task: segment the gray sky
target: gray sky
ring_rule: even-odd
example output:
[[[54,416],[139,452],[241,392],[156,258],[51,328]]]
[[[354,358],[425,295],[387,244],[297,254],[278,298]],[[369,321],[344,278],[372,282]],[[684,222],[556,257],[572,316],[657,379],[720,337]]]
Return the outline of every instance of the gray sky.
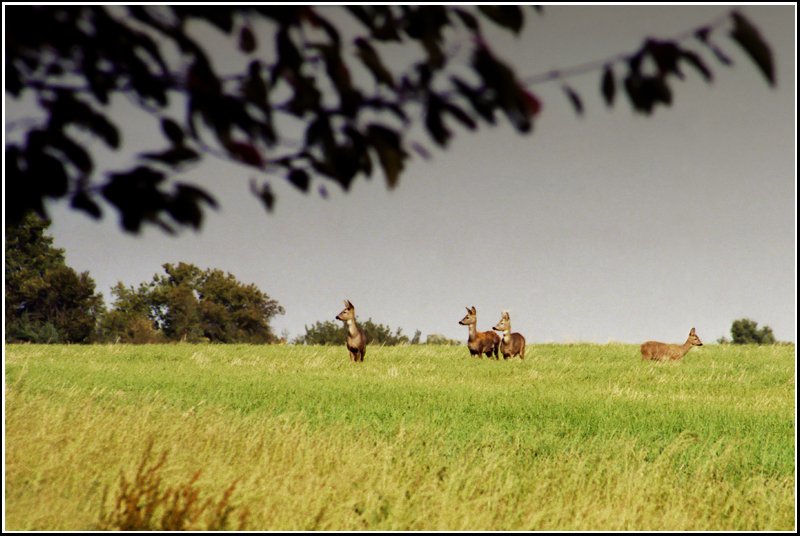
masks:
[[[250,170],[235,165],[211,161],[183,176],[207,185],[223,207],[207,214],[201,233],[185,231],[175,239],[152,227],[138,236],[124,234],[110,208],[100,224],[57,203],[48,206],[54,221],[51,232],[72,268],[89,271],[108,301],[110,287],[119,281],[132,286],[151,279],[163,263],[183,261],[230,272],[243,282],[255,284],[285,306],[286,314],[273,320],[274,331],[294,337],[318,320],[333,320],[346,297],[355,304],[358,318],[387,324],[411,336],[416,329],[466,341],[467,329],[457,324],[468,306],[477,306],[479,330],[487,330],[498,321],[502,310],[510,310],[513,330],[523,333],[529,342],[683,341],[692,325],[707,344],[729,333],[731,321],[745,316],[772,327],[778,340],[796,341],[796,209],[795,6],[741,6],[773,48],[779,86],[771,90],[750,60],[723,31],[715,32],[716,42],[736,61],[733,69],[722,66],[700,46],[691,46],[706,59],[716,78],[709,86],[694,72],[672,86],[676,100],[670,109],[659,107],[651,118],[634,114],[625,98],[608,111],[599,94],[599,71],[568,80],[584,99],[585,115],[577,118],[558,82],[532,86],[544,105],[531,136],[520,137],[506,124],[469,133],[459,129],[445,152],[427,143],[433,159],[411,159],[396,190],[387,191],[381,172],[356,181],[347,195],[331,182],[327,201],[314,192],[306,195],[273,179],[278,205],[270,216],[249,190]],[[522,38],[500,35],[492,41],[496,53],[527,76],[635,50],[646,36],[670,37],[715,18],[730,8],[719,6],[549,6],[542,17],[529,12]]]

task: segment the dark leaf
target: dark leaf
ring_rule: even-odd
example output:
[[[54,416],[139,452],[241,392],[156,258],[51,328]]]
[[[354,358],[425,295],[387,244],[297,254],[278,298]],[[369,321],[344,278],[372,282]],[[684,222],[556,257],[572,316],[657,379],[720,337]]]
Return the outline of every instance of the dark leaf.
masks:
[[[184,183],[178,183],[176,186],[178,193],[185,196],[189,196],[200,201],[203,201],[213,208],[217,208],[218,205],[215,199],[203,189]]]
[[[76,166],[76,168],[85,174],[91,173],[93,167],[93,163],[89,153],[85,150],[83,146],[75,142],[71,139],[58,132],[59,133],[49,133],[49,141],[51,146],[59,151]]]
[[[450,102],[444,101],[443,105],[445,110],[450,114],[462,124],[470,130],[474,130],[477,126],[476,122],[463,110],[456,105]]]
[[[540,113],[542,106],[540,99],[533,93],[523,87],[519,87],[519,92],[523,105],[529,117],[534,117]]]
[[[452,135],[451,131],[444,125],[442,114],[444,107],[441,99],[432,94],[428,99],[425,114],[425,126],[428,132],[438,145],[444,147]]]
[[[245,26],[240,30],[239,43],[239,49],[243,52],[247,53],[251,53],[255,50],[256,46],[256,40],[254,35],[252,31],[249,26]]]
[[[482,13],[498,25],[511,30],[515,33],[519,33],[523,25],[524,19],[522,12],[519,6],[511,5],[481,5],[477,7]]]
[[[611,107],[613,105],[615,94],[615,81],[611,65],[607,65],[604,70],[601,85],[602,92],[606,102],[607,106]]]
[[[230,34],[233,29],[233,10],[227,9],[222,9],[218,6],[208,5],[198,5],[188,7],[172,8],[184,18],[192,17],[205,20],[215,26],[226,34]]]
[[[174,220],[183,225],[190,225],[195,229],[199,229],[202,222],[202,213],[196,201],[188,196],[176,195],[167,204],[166,209],[169,214]]]
[[[695,33],[695,36],[714,53],[718,60],[724,65],[729,66],[733,65],[733,61],[716,45],[709,40],[710,29],[706,27],[699,30]]]
[[[110,147],[115,149],[119,147],[120,138],[116,126],[103,114],[97,111],[88,104],[76,98],[73,93],[65,92],[60,92],[54,101],[48,103],[51,107],[50,124],[54,130],[62,128],[67,125],[72,124],[78,125],[91,131],[100,138]]]
[[[99,137],[103,139],[109,147],[116,149],[119,147],[120,139],[119,133],[115,125],[108,120],[104,115],[98,113],[86,116],[86,126]]]
[[[343,134],[347,136],[351,142],[347,145],[353,149],[354,160],[357,160],[359,170],[370,177],[372,173],[372,162],[368,150],[370,143],[362,133],[352,125],[346,125],[343,130]]]
[[[278,65],[295,72],[298,72],[303,60],[301,55],[297,48],[292,41],[286,28],[282,28],[278,33],[276,38],[278,55],[279,60]]]
[[[55,198],[63,197],[67,192],[69,183],[68,176],[61,161],[53,156],[43,153],[36,156],[28,160],[29,172],[30,177],[34,179],[42,195]]]
[[[222,89],[222,83],[215,74],[208,60],[203,56],[196,56],[195,60],[189,68],[186,82],[189,93],[196,99],[201,100],[220,94]]]
[[[577,115],[580,116],[582,115],[584,110],[582,101],[580,97],[571,87],[567,86],[563,86],[563,90],[566,94],[570,101]]]
[[[347,10],[367,27],[370,31],[372,37],[381,41],[401,41],[400,37],[397,31],[398,25],[394,19],[391,11],[390,6],[365,6],[355,5],[353,6],[347,6]]]
[[[298,169],[294,169],[290,171],[288,176],[288,180],[297,188],[304,192],[308,192],[310,185],[310,177],[305,170]]]
[[[193,186],[185,184],[178,184],[175,193],[167,204],[166,209],[169,214],[178,222],[185,225],[191,225],[194,229],[199,229],[202,222],[203,215],[199,203],[204,202],[215,208],[217,206],[216,202],[208,193],[203,190]]]
[[[430,152],[422,145],[420,143],[411,141],[411,148],[421,157],[426,160],[430,160],[431,156]]]
[[[645,44],[644,50],[652,57],[656,64],[659,76],[664,76],[668,74],[674,74],[682,79],[683,75],[678,66],[678,61],[681,56],[681,51],[677,45],[670,41],[659,41],[652,39],[648,39]]]
[[[664,78],[655,76],[643,76],[639,73],[634,72],[629,74],[624,83],[626,91],[636,111],[650,115],[655,105],[660,102],[666,105],[671,105],[672,101],[672,94]]]
[[[162,118],[161,123],[162,132],[163,132],[173,145],[178,146],[182,145],[184,140],[184,133],[181,127],[174,121],[168,118]]]
[[[366,99],[362,104],[364,107],[384,111],[389,111],[405,124],[409,123],[408,117],[402,107],[398,103],[378,98]]]
[[[250,188],[251,188],[251,192],[261,200],[268,212],[272,212],[275,201],[275,197],[268,182],[264,182],[260,187],[256,185],[255,179],[251,179]]]
[[[681,59],[682,59],[692,65],[704,78],[707,82],[711,82],[713,80],[713,76],[711,72],[700,57],[700,56],[693,52],[688,50],[682,50]]]
[[[81,210],[87,213],[95,219],[99,219],[102,214],[100,207],[88,196],[86,192],[81,190],[74,195],[71,202],[71,206],[76,209]]]
[[[161,225],[163,229],[165,224],[159,220],[158,215],[166,208],[170,201],[169,195],[158,190],[157,185],[164,180],[165,174],[144,166],[139,166],[132,171],[110,174],[109,181],[102,189],[102,195],[119,210],[123,228],[128,232],[138,233],[142,223],[146,220]]]
[[[139,157],[146,159],[163,163],[172,167],[176,168],[183,164],[199,159],[200,155],[196,151],[184,146],[177,146],[159,153],[142,153]]]
[[[402,146],[402,140],[399,134],[394,130],[385,126],[373,123],[367,126],[367,135],[378,155],[380,164],[384,171],[388,188],[393,189],[399,181],[399,177],[404,167],[404,162],[408,155]]]
[[[467,99],[474,110],[484,119],[491,124],[495,124],[494,111],[494,105],[487,96],[487,92],[473,88],[468,84],[456,76],[452,76],[450,81],[455,85],[458,92]]]
[[[310,7],[303,11],[306,17],[314,27],[321,28],[326,33],[330,40],[330,42],[338,48],[340,47],[341,39],[338,31],[333,24],[332,24],[315,10]]]
[[[775,77],[773,60],[771,50],[758,31],[741,13],[735,10],[732,14],[735,26],[730,35],[745,51],[756,64],[769,83],[769,85],[774,87],[776,83]]]
[[[464,25],[474,33],[480,33],[480,26],[477,18],[467,11],[463,9],[459,8],[452,9]]]
[[[259,151],[252,145],[241,142],[233,142],[233,141],[226,144],[226,148],[231,157],[246,164],[259,168],[264,168],[264,161]]]
[[[395,84],[392,74],[386,69],[377,53],[366,39],[360,37],[355,40],[357,48],[357,55],[368,69],[378,84],[383,84],[390,88],[394,88]]]
[[[148,187],[152,187],[166,179],[164,173],[155,170],[145,166],[137,166],[134,170],[127,172],[109,174],[112,183],[138,186],[145,185]]]

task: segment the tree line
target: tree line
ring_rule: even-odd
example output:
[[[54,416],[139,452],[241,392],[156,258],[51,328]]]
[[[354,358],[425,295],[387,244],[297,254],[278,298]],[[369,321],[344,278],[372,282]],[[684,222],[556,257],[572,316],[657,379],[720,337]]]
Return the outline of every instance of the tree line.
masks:
[[[44,233],[51,223],[31,212],[19,224],[6,226],[5,259],[5,343],[92,343],[97,342],[130,343],[202,342],[267,344],[286,341],[277,336],[270,325],[271,319],[286,312],[279,303],[253,284],[242,283],[233,275],[218,269],[202,269],[190,263],[163,264],[163,274],[154,274],[151,280],[134,287],[118,282],[111,290],[114,301],[109,310],[88,272],[78,273],[66,264],[63,250],[53,246],[53,238]],[[776,340],[770,326],[759,327],[756,321],[744,318],[733,321],[731,329],[732,340],[721,337],[717,342],[739,344],[775,344]],[[293,344],[336,345],[344,343],[344,327],[338,322],[326,320],[305,327],[305,333],[292,340]],[[417,329],[412,337],[370,319],[360,323],[370,345],[421,344],[421,332]],[[438,334],[428,334],[426,344],[462,344]]]
[[[51,222],[29,213],[19,224],[6,227],[5,258],[5,342],[10,343],[24,342],[41,343],[157,343],[176,342],[251,343],[260,344],[282,342],[270,325],[271,319],[286,312],[277,301],[254,285],[242,283],[233,275],[218,269],[202,269],[190,263],[162,264],[163,273],[154,274],[151,280],[132,286],[118,282],[111,290],[113,305],[108,309],[88,272],[78,273],[66,264],[63,250],[53,246],[53,239],[45,233]],[[363,324],[369,343],[381,345],[420,344],[421,333],[418,329],[411,338],[396,329],[369,319]],[[342,344],[344,327],[332,320],[306,326],[306,333],[291,341],[297,344]],[[440,344],[457,343],[438,335],[428,335],[429,342]]]
[[[20,224],[6,227],[5,262],[6,288],[5,318],[7,342],[66,343],[114,342],[135,343],[171,342],[270,343],[278,340],[270,325],[271,319],[285,311],[280,304],[254,285],[241,283],[232,274],[216,269],[204,269],[185,263],[162,265],[164,272],[135,287],[118,283],[111,290],[113,305],[108,309],[88,272],[78,273],[66,264],[63,250],[52,245],[53,239],[45,234],[50,222],[30,214]]]

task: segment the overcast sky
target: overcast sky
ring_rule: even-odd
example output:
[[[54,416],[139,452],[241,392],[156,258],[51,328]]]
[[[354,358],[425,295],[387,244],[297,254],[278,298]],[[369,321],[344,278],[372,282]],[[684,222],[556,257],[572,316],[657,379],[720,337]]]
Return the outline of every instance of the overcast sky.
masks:
[[[296,337],[316,321],[333,320],[347,298],[354,303],[359,320],[371,318],[412,335],[416,329],[466,341],[467,328],[457,325],[467,306],[477,306],[479,330],[488,330],[508,309],[513,327],[531,342],[640,342],[651,339],[682,343],[693,325],[705,343],[730,334],[731,321],[745,316],[772,327],[778,340],[796,341],[796,167],[795,6],[740,6],[773,48],[777,68],[778,88],[769,88],[760,73],[723,30],[714,39],[736,62],[726,69],[699,45],[691,47],[704,57],[716,76],[709,86],[694,71],[672,85],[676,102],[647,118],[633,113],[625,98],[608,111],[599,94],[599,71],[568,80],[584,99],[585,115],[578,118],[557,82],[532,86],[544,105],[531,136],[520,137],[506,124],[469,133],[459,129],[446,151],[432,149],[431,160],[411,159],[396,190],[387,191],[381,172],[355,182],[347,194],[331,183],[328,200],[273,181],[278,203],[270,215],[249,191],[250,170],[230,164],[212,161],[184,176],[204,183],[223,206],[207,214],[201,233],[186,231],[173,238],[152,227],[138,236],[123,233],[110,209],[100,224],[59,204],[49,204],[55,245],[66,250],[67,264],[80,271],[88,270],[109,303],[109,288],[118,281],[132,286],[151,279],[163,263],[183,261],[230,272],[243,282],[255,284],[285,307],[287,313],[273,320],[274,331]],[[521,38],[502,35],[492,42],[498,55],[511,63],[520,75],[531,75],[635,50],[646,36],[670,37],[710,21],[731,8],[716,6],[546,7],[543,16],[530,12]]]

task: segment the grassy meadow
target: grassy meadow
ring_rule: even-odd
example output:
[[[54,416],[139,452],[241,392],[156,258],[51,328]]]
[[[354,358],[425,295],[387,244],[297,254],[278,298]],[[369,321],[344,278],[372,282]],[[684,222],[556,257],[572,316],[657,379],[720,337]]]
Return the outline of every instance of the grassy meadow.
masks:
[[[6,345],[5,360],[5,529],[10,530],[89,530],[106,527],[121,491],[148,487],[181,490],[183,500],[229,512],[224,528],[259,530],[790,530],[795,528],[795,346],[709,346],[693,349],[680,363],[642,363],[635,345],[529,345],[524,362],[470,358],[465,346],[368,347],[364,364],[349,363],[345,347],[181,345],[139,346]],[[162,519],[168,500],[153,506],[153,520]],[[215,528],[197,514],[193,527]]]

